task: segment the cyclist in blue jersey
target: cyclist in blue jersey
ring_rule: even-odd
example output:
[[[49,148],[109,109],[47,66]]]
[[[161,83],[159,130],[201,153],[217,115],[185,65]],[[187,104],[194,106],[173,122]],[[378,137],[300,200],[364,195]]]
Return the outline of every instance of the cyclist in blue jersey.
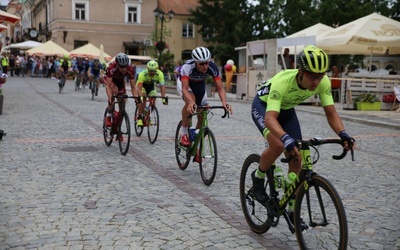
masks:
[[[78,58],[78,59],[73,70],[74,70],[75,73],[78,81],[80,84],[79,88],[82,88],[82,82],[84,78],[85,70],[86,69],[85,62],[80,58]]]
[[[211,60],[211,53],[206,47],[198,47],[192,51],[192,59],[187,61],[180,70],[180,75],[177,81],[177,88],[182,97],[185,102],[185,104],[182,110],[182,123],[180,144],[185,147],[190,146],[190,141],[188,137],[188,128],[190,121],[189,115],[195,112],[196,106],[208,104],[205,81],[208,77],[212,77],[216,85],[216,88],[223,106],[226,107],[226,110],[232,113],[232,108],[226,101],[226,95],[217,65]],[[200,116],[196,127],[199,128],[202,121]]]
[[[341,138],[344,143],[344,147],[347,151],[351,148],[355,149],[356,145],[354,139],[346,132],[341,119],[336,111],[331,93],[331,82],[326,74],[329,64],[328,55],[321,49],[312,45],[308,45],[299,54],[299,62],[298,69],[288,69],[280,72],[269,80],[264,82],[258,87],[256,96],[253,101],[251,112],[252,118],[260,132],[267,141],[268,145],[262,153],[259,168],[252,173],[253,186],[256,199],[260,201],[266,201],[264,183],[266,172],[284,151],[286,156],[293,155],[299,160],[289,162],[289,172],[299,173],[301,169],[301,156],[295,144],[295,139],[302,139],[302,135],[299,122],[294,107],[301,103],[310,97],[315,95],[319,95],[328,123],[335,133]],[[289,203],[289,212],[294,210],[294,198]],[[291,221],[293,220],[292,213],[289,213]]]
[[[100,63],[99,59],[94,59],[93,63],[90,64],[89,71],[89,76],[90,82],[95,81],[96,81],[96,87],[95,96],[99,95],[98,94],[98,90],[100,85],[100,77],[101,71],[103,68],[102,64]]]

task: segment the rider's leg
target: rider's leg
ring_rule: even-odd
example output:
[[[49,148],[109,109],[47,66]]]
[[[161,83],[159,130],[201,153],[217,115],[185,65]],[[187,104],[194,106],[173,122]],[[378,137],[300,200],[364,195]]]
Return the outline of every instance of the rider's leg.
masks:
[[[96,97],[98,95],[98,91],[100,84],[100,78],[98,77],[95,78],[96,84],[95,88],[96,87],[95,93]]]

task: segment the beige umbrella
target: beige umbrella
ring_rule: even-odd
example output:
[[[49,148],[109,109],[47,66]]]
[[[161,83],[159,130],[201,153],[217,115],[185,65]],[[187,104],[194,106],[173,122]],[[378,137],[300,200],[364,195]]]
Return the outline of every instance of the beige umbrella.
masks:
[[[76,57],[87,57],[91,59],[98,59],[100,56],[100,49],[96,47],[90,43],[87,44],[78,48],[74,50],[70,51],[70,55]],[[111,59],[111,56],[109,55],[103,51],[104,55],[104,59],[109,60]]]
[[[29,49],[42,45],[42,43],[34,41],[29,40],[27,41],[23,41],[25,42],[11,44],[3,48],[6,49],[18,49],[25,50]]]
[[[6,12],[1,10],[0,11],[0,22],[3,22],[15,25],[17,23],[20,21],[20,17],[17,16]]]
[[[25,52],[29,55],[31,55],[35,54],[39,56],[52,56],[54,55],[63,56],[71,54],[66,50],[57,44],[50,40],[46,42],[41,45],[28,50]]]
[[[330,54],[362,54],[366,55],[371,54],[384,54],[388,51],[389,54],[394,54],[399,53],[400,47],[400,22],[375,13],[370,14],[370,15],[363,17],[339,27],[316,38],[316,45],[320,47]]]

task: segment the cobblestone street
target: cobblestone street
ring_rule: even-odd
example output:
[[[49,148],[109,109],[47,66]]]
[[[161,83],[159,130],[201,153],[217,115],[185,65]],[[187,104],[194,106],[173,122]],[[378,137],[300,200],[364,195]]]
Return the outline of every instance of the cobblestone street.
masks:
[[[178,96],[171,94],[168,107],[158,102],[160,117],[160,133],[155,145],[149,143],[146,129],[140,138],[135,135],[132,122],[131,146],[126,156],[121,156],[117,143],[107,147],[103,141],[102,122],[107,99],[104,88],[100,88],[99,95],[92,102],[89,88],[75,92],[73,82],[68,80],[63,92],[59,95],[57,81],[43,78],[9,78],[2,88],[4,96],[3,113],[0,117],[0,128],[7,133],[0,142],[0,249],[263,249],[298,249],[296,238],[288,229],[284,220],[275,228],[262,235],[257,235],[249,229],[242,213],[239,196],[239,177],[242,163],[250,153],[262,153],[264,142],[250,116],[251,102],[237,100],[232,94],[228,99],[234,108],[234,115],[227,119],[221,119],[221,110],[216,110],[209,124],[217,139],[218,151],[218,170],[213,185],[206,187],[201,180],[198,164],[191,163],[185,171],[178,169],[174,151],[174,139],[176,127],[180,119],[183,102]],[[349,231],[349,249],[400,249],[400,184],[400,156],[399,152],[400,130],[400,113],[391,112],[371,113],[356,111],[344,111],[338,108],[348,133],[357,140],[354,163],[349,156],[340,161],[334,161],[331,156],[342,152],[340,147],[320,147],[321,157],[314,171],[328,178],[340,194],[346,209]],[[297,109],[304,137],[336,137],[328,126],[321,107],[303,106]],[[134,117],[134,103],[131,99],[127,105],[129,116]],[[220,104],[216,99],[212,99],[211,104]]]

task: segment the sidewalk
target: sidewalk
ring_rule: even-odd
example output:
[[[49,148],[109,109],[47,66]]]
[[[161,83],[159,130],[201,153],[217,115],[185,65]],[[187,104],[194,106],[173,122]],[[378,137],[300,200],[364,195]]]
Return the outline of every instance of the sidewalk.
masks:
[[[334,103],[337,111],[343,120],[383,127],[386,127],[400,130],[400,112],[392,111],[369,111],[347,110],[343,110],[341,103]],[[305,105],[307,104],[297,106],[296,109],[304,112],[308,112],[324,116],[325,115],[322,107],[313,105]],[[251,100],[243,100],[237,99],[236,94],[227,93],[227,101],[232,103],[237,102],[246,102],[251,103]],[[209,99],[219,99],[218,97]]]

